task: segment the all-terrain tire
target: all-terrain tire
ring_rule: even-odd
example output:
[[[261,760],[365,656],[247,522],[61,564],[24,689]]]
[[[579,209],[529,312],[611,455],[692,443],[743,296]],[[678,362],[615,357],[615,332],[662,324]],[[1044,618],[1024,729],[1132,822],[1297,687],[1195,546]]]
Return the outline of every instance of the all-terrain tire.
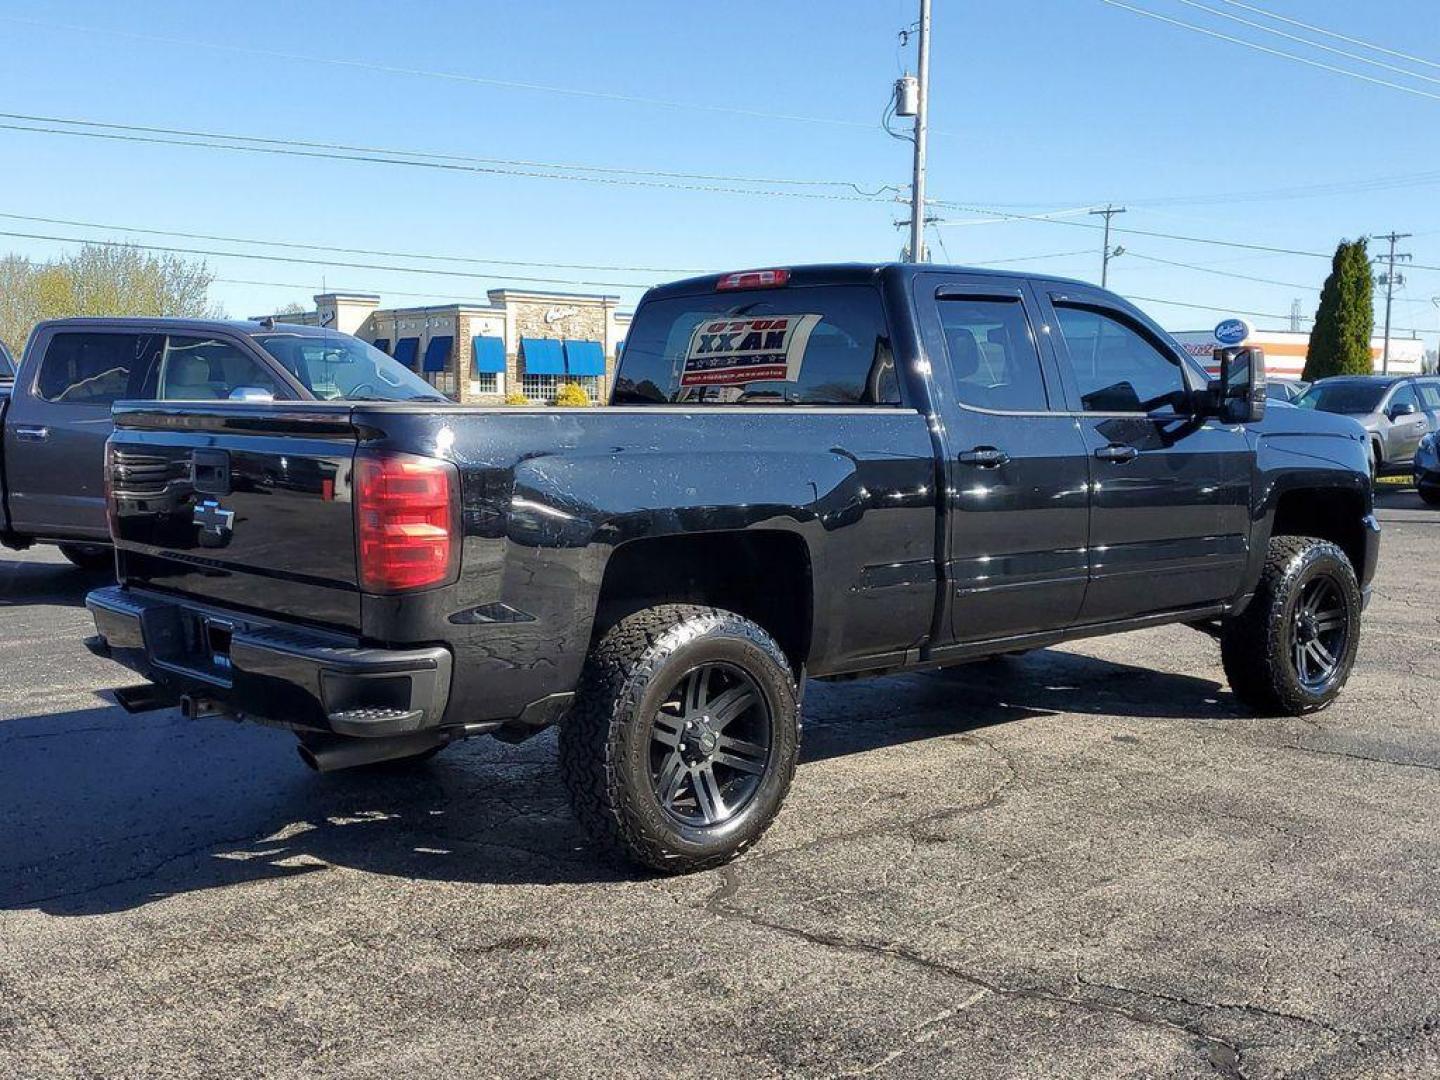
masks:
[[[1254,598],[1239,616],[1224,621],[1220,636],[1223,667],[1233,692],[1246,706],[1263,715],[1301,715],[1326,707],[1339,693],[1351,672],[1359,641],[1362,599],[1354,570],[1342,549],[1328,541],[1302,536],[1281,536],[1270,539],[1266,562]],[[1321,577],[1333,584],[1336,602],[1345,620],[1343,643],[1336,645],[1334,670],[1321,680],[1308,682],[1301,678],[1295,655],[1303,592]]]
[[[782,650],[764,629],[737,614],[709,607],[675,604],[648,608],[622,619],[601,638],[588,657],[574,707],[560,728],[559,765],[574,813],[588,834],[608,852],[664,873],[687,873],[722,865],[756,842],[773,820],[790,787],[798,758],[801,727],[796,678]],[[653,739],[660,710],[687,677],[708,665],[719,665],[742,674],[753,685],[757,706],[768,710],[769,747],[763,770],[747,800],[728,819],[703,826],[678,819],[663,803],[652,766]]]
[[[99,545],[67,544],[58,544],[58,549],[63,556],[75,566],[88,572],[97,572],[114,569],[115,557],[113,549],[107,546]]]

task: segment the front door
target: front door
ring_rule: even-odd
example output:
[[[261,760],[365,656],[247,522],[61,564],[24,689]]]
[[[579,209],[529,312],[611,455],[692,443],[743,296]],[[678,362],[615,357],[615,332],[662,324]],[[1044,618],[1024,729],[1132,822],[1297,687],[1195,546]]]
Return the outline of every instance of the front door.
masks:
[[[101,540],[108,538],[103,481],[104,446],[111,430],[111,404],[126,397],[147,372],[161,341],[159,336],[98,330],[79,332],[60,330],[43,337],[34,344],[41,359],[38,371],[27,370],[23,374],[28,383],[16,385],[5,427],[5,460],[13,528],[20,534],[43,537],[80,537]]]
[[[1422,438],[1431,430],[1430,425],[1415,384],[1407,381],[1400,384],[1394,389],[1383,408],[1390,425],[1386,438],[1385,456],[1388,463],[1398,465],[1407,465],[1412,461]]]
[[[962,644],[1063,629],[1077,617],[1085,590],[1088,475],[1084,444],[1074,419],[1065,415],[1054,366],[1039,346],[1033,296],[1020,279],[935,273],[916,276],[917,302],[927,354],[931,360],[946,453],[950,643]]]
[[[1191,414],[1192,393],[1203,385],[1202,373],[1189,368],[1182,352],[1139,312],[1118,304],[1110,294],[1078,286],[1049,294],[1051,336],[1062,359],[1062,376],[1086,440],[1090,477],[1089,584],[1079,622],[1089,624],[1199,607],[1234,598],[1242,586],[1250,533],[1249,496],[1252,456],[1243,427]]]

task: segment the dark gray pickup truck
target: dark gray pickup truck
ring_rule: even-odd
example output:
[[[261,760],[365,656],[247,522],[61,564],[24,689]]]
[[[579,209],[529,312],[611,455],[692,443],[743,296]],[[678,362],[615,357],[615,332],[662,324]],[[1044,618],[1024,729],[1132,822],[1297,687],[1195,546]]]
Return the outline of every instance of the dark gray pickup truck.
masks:
[[[410,396],[434,397],[434,390],[362,342],[334,331],[256,321],[220,321],[160,318],[76,318],[43,322],[33,331],[13,383],[0,382],[0,544],[22,549],[36,542],[54,542],[71,562],[88,569],[109,568],[113,563],[105,506],[103,467],[105,442],[111,431],[111,405],[120,399],[150,398],[169,401],[266,400],[310,400],[368,394],[376,381],[393,396],[394,391],[375,374],[378,366]]]
[[[1264,406],[1263,365],[1247,350],[1223,352],[1216,382],[1143,313],[1115,295],[1079,282],[933,266],[847,265],[754,271],[682,281],[649,291],[635,314],[608,408],[574,410],[297,401],[119,404],[108,452],[119,583],[87,597],[99,632],[91,647],[152,679],[141,705],[180,697],[189,715],[230,713],[292,728],[303,757],[320,770],[433,754],[454,740],[484,733],[515,741],[560,722],[560,770],[579,818],[602,843],[666,872],[713,866],[753,843],[776,813],[796,770],[804,681],[933,668],[1156,624],[1187,623],[1216,634],[1234,694],[1261,713],[1303,713],[1328,704],[1351,669],[1379,544],[1363,429],[1344,417]]]

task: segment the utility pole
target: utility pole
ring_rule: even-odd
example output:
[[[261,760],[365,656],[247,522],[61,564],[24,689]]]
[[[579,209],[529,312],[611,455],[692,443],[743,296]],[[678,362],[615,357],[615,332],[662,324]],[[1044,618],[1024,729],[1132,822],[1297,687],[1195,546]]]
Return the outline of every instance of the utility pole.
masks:
[[[914,130],[914,153],[909,256],[911,262],[924,262],[925,192],[929,73],[929,50],[931,15],[931,0],[920,0],[920,15],[918,31],[918,96],[916,107]]]
[[[1123,247],[1118,246],[1112,250],[1110,243],[1111,227],[1111,220],[1114,215],[1126,212],[1124,207],[1116,208],[1111,204],[1102,209],[1089,210],[1090,215],[1101,215],[1105,218],[1104,227],[1104,236],[1102,254],[1102,287],[1106,287],[1108,283],[1108,264],[1111,259],[1124,253]]]
[[[1386,286],[1386,297],[1382,359],[1382,374],[1388,374],[1388,364],[1390,341],[1391,313],[1394,287],[1397,282],[1395,267],[1396,260],[1410,260],[1411,254],[1396,254],[1396,245],[1399,240],[1410,238],[1412,234],[1400,234],[1393,231],[1387,235],[1381,235],[1378,239],[1387,240],[1389,245],[1387,262],[1389,269],[1381,276],[1381,280]],[[1401,275],[1398,280],[1403,286],[1404,280]]]

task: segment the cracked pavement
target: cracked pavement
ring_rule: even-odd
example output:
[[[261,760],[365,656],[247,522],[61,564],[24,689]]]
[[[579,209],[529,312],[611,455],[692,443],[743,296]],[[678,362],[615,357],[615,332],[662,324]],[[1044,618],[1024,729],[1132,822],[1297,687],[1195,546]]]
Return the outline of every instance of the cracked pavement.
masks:
[[[1150,630],[945,672],[809,687],[802,766],[782,817],[753,852],[720,871],[679,879],[650,878],[600,863],[570,818],[555,774],[553,736],[515,747],[476,739],[417,769],[315,776],[303,768],[286,733],[164,711],[129,717],[99,691],[134,680],[83,650],[85,578],[49,548],[0,556],[0,1076],[203,1076],[555,1076],[1352,1077],[1440,1075],[1440,573],[1440,517],[1404,490],[1382,498],[1383,558],[1354,676],[1337,706],[1302,720],[1247,717],[1225,688],[1214,642],[1183,627]]]

